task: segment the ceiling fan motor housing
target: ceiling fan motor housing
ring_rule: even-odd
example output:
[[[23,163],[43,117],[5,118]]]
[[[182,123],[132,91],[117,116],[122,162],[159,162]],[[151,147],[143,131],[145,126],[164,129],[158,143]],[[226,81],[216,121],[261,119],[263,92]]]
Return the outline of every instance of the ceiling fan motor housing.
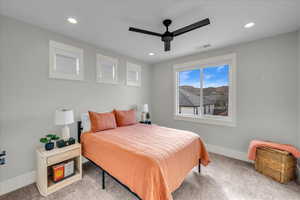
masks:
[[[168,32],[165,32],[162,36],[162,41],[164,42],[168,42],[172,41],[174,37],[172,33],[167,31]]]

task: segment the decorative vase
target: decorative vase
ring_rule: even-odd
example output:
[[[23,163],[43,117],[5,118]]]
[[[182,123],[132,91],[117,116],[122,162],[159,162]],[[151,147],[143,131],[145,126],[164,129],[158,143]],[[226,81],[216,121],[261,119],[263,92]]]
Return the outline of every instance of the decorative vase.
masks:
[[[54,147],[54,142],[48,142],[50,143],[46,143],[45,146],[45,150],[48,151],[53,149]]]
[[[141,114],[141,121],[144,122],[146,121],[146,114],[147,113],[143,112]]]

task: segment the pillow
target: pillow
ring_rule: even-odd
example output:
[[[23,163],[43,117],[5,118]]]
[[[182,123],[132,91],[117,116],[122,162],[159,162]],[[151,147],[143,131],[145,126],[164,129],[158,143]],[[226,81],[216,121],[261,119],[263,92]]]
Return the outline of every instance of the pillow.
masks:
[[[115,116],[113,112],[105,113],[98,113],[89,111],[89,115],[91,123],[91,130],[92,132],[96,132],[105,130],[109,129],[113,129],[117,127],[116,125],[116,121]]]
[[[136,111],[133,109],[129,110],[125,110],[125,111],[118,110],[114,110],[115,118],[116,118],[117,126],[126,126],[130,125],[135,124],[137,123],[136,116]]]

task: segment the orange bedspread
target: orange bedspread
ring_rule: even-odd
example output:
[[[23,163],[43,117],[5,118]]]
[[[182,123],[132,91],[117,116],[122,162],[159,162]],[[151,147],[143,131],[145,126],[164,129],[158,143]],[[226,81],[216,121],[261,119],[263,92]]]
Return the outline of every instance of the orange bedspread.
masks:
[[[177,189],[181,184],[189,171],[198,164],[200,158],[203,165],[207,165],[210,161],[204,144],[198,135],[191,132],[167,128],[154,125],[137,124],[131,126],[121,127],[114,129],[93,133],[84,133],[81,137],[81,142],[83,146],[83,155],[93,161],[128,187],[140,197],[144,200],[172,200],[171,192]]]

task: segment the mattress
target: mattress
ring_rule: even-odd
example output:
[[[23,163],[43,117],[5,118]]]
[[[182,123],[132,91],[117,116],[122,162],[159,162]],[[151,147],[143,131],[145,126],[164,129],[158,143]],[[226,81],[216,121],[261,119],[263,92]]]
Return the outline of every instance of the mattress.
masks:
[[[120,127],[95,133],[89,132],[82,134],[81,139],[83,155],[98,165],[120,181],[138,195],[144,200],[172,200],[171,193],[179,187],[190,170],[197,165],[201,158],[201,164],[206,166],[210,161],[208,153],[202,140],[197,134],[191,132],[152,125],[140,124],[136,124],[130,126]]]

